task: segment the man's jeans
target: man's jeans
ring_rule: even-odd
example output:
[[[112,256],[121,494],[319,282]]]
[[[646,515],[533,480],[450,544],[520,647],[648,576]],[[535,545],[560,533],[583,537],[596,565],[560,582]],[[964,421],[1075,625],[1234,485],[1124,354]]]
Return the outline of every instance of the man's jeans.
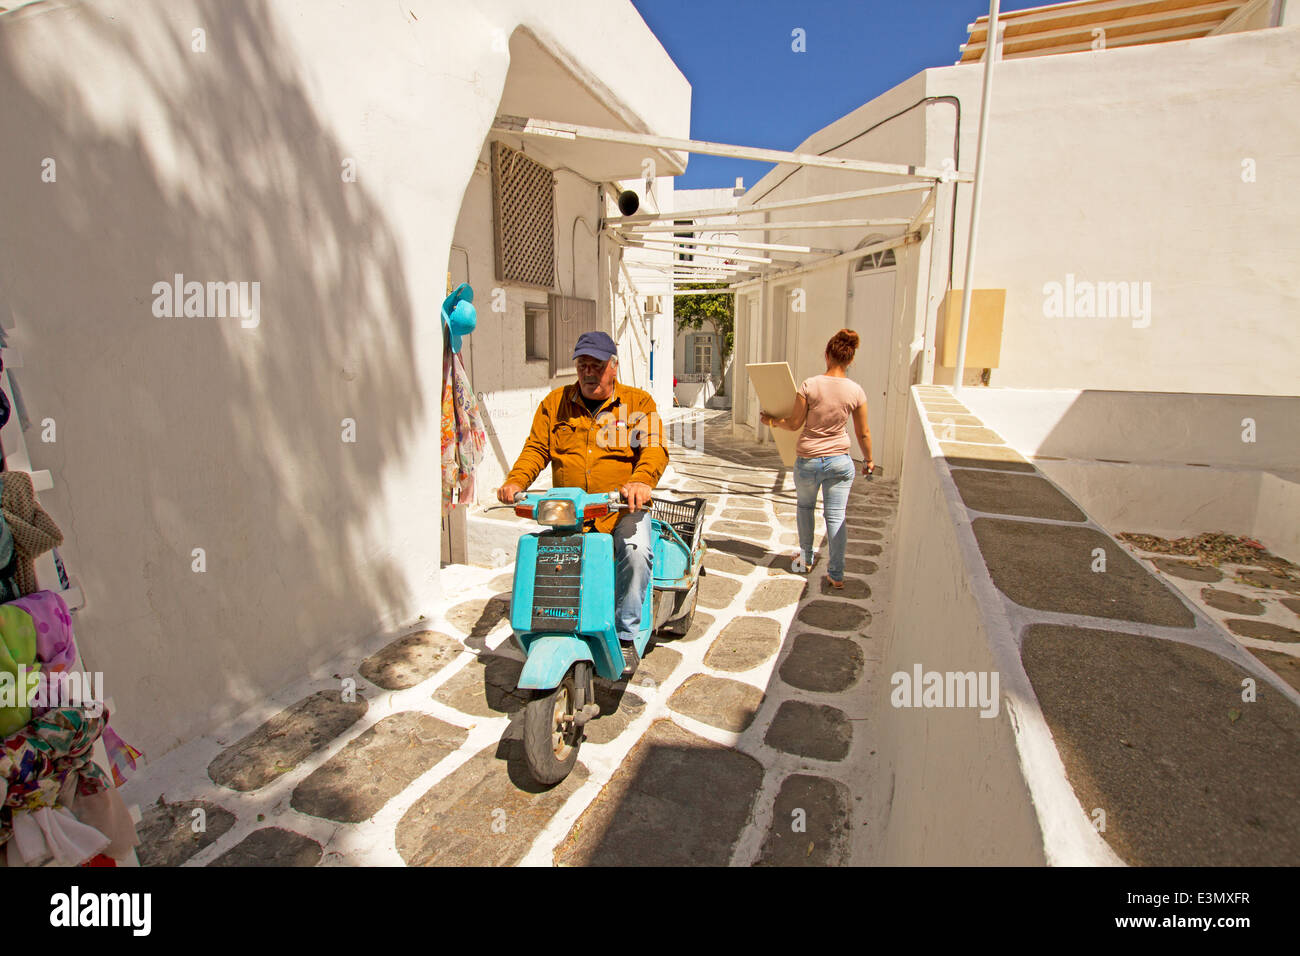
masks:
[[[797,525],[801,550],[806,564],[810,569],[813,563],[814,513],[818,491],[822,491],[823,503],[830,554],[827,572],[833,581],[843,580],[846,531],[844,520],[848,497],[855,475],[854,460],[847,454],[816,458],[797,458],[794,471],[797,496]]]
[[[647,591],[651,584],[653,568],[652,520],[649,510],[641,509],[634,513],[623,513],[612,532],[616,567],[616,602],[615,625],[619,640],[630,641],[636,636],[642,625],[642,611]]]

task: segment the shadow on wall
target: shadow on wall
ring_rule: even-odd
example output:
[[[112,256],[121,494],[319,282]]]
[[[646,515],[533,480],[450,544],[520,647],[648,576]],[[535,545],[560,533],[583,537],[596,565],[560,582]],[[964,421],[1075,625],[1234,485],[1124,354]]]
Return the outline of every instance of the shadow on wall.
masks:
[[[6,141],[0,156],[0,297],[14,313],[27,366],[18,375],[31,418],[57,420],[57,443],[32,445],[35,467],[51,467],[57,487],[46,496],[69,541],[64,554],[89,596],[76,624],[89,668],[103,670],[122,733],[154,757],[238,712],[408,609],[407,584],[368,521],[386,470],[437,409],[426,408],[414,366],[412,312],[395,235],[363,185],[340,177],[345,151],[313,110],[292,57],[264,0],[201,0],[189,9],[140,4],[116,19],[89,5],[0,17],[0,122]],[[260,325],[244,329],[239,318],[156,318],[153,285],[179,273],[188,281],[260,281]],[[207,53],[191,52],[192,25],[205,26]],[[40,180],[44,158],[56,160],[56,182]],[[344,418],[356,420],[356,443],[343,442]],[[194,548],[205,549],[206,572],[192,570]],[[438,508],[438,475],[430,475],[429,508]]]

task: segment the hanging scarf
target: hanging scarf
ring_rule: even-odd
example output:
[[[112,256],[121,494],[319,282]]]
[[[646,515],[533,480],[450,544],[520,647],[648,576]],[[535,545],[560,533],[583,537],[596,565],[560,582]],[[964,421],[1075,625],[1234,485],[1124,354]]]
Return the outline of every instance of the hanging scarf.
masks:
[[[479,411],[476,397],[459,354],[452,352],[449,346],[444,349],[441,446],[442,454],[442,512],[447,515],[453,505],[474,498],[474,471],[483,457],[486,444],[486,434]]]

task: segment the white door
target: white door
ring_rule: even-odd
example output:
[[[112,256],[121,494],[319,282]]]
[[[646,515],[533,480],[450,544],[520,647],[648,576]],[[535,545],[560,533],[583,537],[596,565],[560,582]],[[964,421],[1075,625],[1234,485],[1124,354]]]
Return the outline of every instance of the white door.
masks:
[[[873,442],[873,455],[879,462],[883,446],[891,347],[894,315],[895,269],[856,272],[852,281],[853,295],[849,310],[849,327],[860,334],[860,345],[848,375],[864,389],[868,402],[868,422]],[[856,460],[861,454],[854,438],[851,453]]]

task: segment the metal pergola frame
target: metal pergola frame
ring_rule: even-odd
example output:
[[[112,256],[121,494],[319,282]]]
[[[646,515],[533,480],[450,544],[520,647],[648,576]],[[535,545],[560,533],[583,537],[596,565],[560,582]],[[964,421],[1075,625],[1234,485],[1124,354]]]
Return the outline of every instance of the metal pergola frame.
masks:
[[[790,165],[905,177],[922,181],[730,208],[640,214],[602,218],[600,231],[622,247],[642,246],[658,233],[691,233],[690,248],[749,249],[807,254],[822,253],[822,258],[787,269],[768,271],[734,281],[752,270],[749,266],[732,268],[730,285],[724,290],[676,290],[677,283],[708,279],[711,273],[685,268],[690,263],[671,263],[673,294],[712,294],[742,291],[767,281],[779,280],[921,241],[924,227],[932,218],[940,183],[975,183],[959,332],[956,383],[960,389],[964,363],[987,126],[987,114],[995,55],[986,55],[975,174],[954,169],[895,164],[661,136],[502,114],[496,117],[492,130],[519,136],[585,140],[640,146],[645,148],[726,157]],[[779,249],[773,244],[699,240],[699,233],[747,234],[809,229],[870,228],[879,226],[903,226],[903,234],[845,252],[800,247]],[[745,221],[745,216],[843,201],[893,195],[912,191],[925,191],[920,207],[911,219],[891,218],[790,221]],[[999,0],[990,0],[989,35],[997,37]],[[635,295],[646,294],[633,282],[625,263],[619,264]],[[677,248],[683,236],[673,236],[670,248]],[[730,220],[722,223],[698,221],[718,217]]]

